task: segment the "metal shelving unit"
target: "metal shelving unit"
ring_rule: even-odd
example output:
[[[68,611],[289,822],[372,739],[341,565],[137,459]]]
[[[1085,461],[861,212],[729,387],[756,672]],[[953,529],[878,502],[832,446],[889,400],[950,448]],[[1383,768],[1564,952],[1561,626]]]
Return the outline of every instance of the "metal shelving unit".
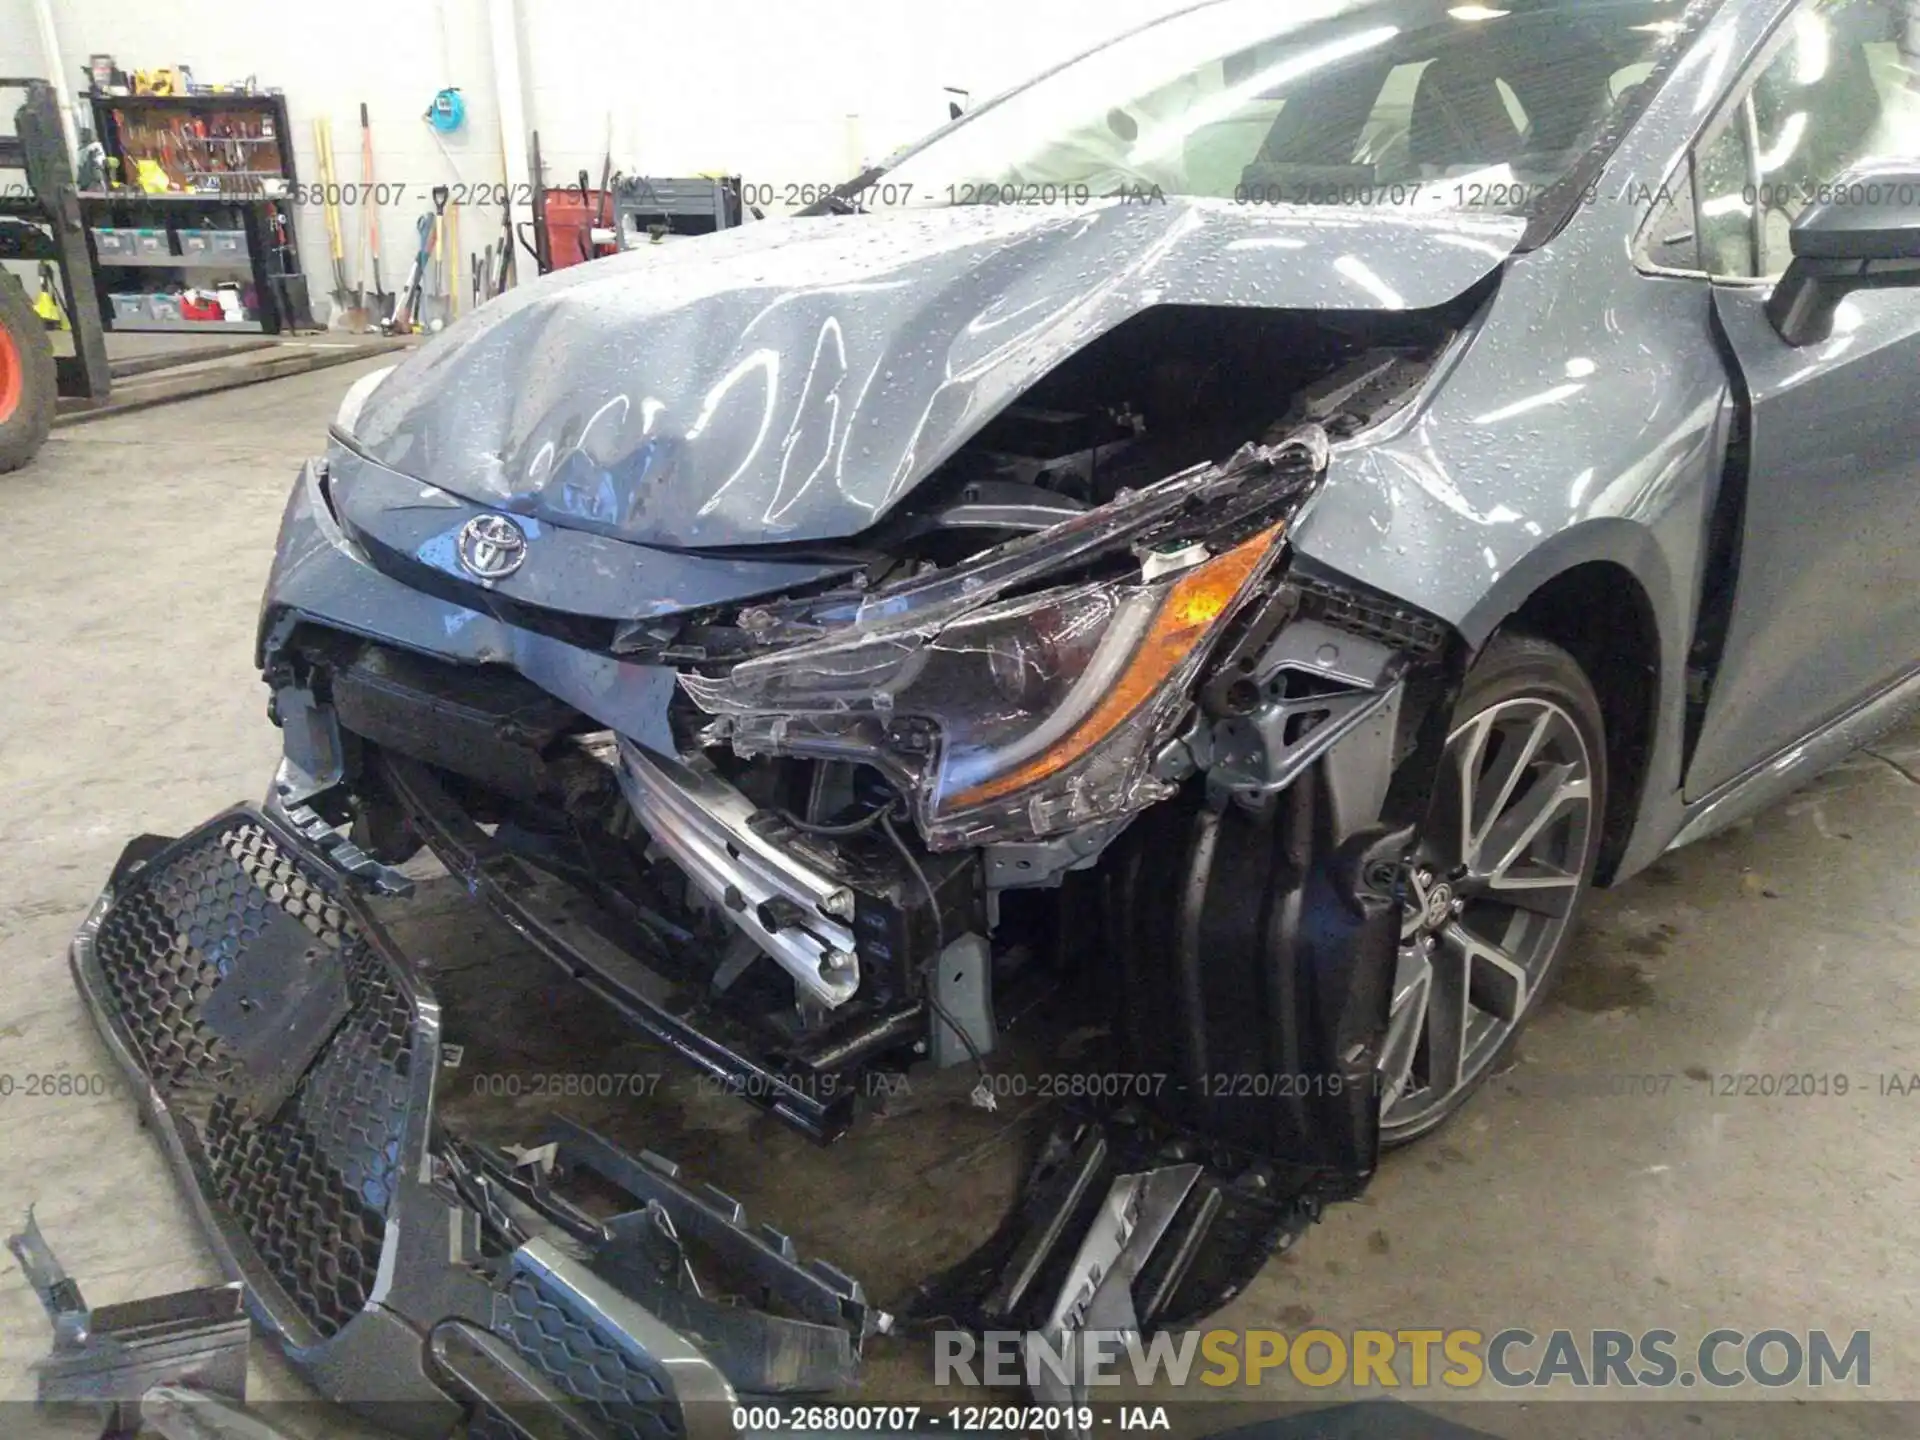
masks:
[[[143,320],[133,325],[121,325],[119,329],[143,332],[242,333],[267,333],[264,324],[257,320],[235,321],[207,321],[173,320],[153,318]]]
[[[121,331],[280,333],[312,322],[295,237],[291,197],[299,186],[285,101],[281,95],[95,96],[90,96],[96,132],[124,182],[134,177],[140,158],[157,162],[176,183],[208,188],[149,194],[128,187],[80,195],[80,204],[94,269],[103,292],[145,293],[156,272],[175,277],[183,289],[222,273],[251,287],[253,319],[242,321],[116,317],[108,293],[100,298],[106,327]],[[168,254],[101,254],[94,231],[111,229],[164,230]],[[182,254],[180,231],[239,230],[246,236],[244,255]]]
[[[99,267],[136,269],[145,268],[164,269],[247,270],[251,269],[251,257],[233,258],[205,258],[183,255],[106,257],[99,258]]]

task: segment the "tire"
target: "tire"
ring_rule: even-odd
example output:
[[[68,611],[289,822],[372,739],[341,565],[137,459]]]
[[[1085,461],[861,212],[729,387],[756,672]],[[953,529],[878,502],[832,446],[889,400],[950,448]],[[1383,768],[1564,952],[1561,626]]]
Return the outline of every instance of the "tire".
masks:
[[[1408,908],[1388,1040],[1383,1049],[1382,1146],[1405,1145],[1443,1126],[1500,1067],[1555,976],[1595,871],[1606,809],[1605,729],[1599,702],[1586,675],[1564,649],[1523,634],[1501,634],[1488,644],[1469,672],[1450,727],[1447,757],[1407,880]],[[1447,1040],[1455,1013],[1460,1016],[1457,1049]],[[1463,818],[1463,799],[1485,826]],[[1405,1081],[1395,1084],[1403,1055],[1408,1063]]]
[[[37,453],[51,429],[56,407],[56,370],[53,352],[40,316],[33,309],[16,276],[0,270],[0,475],[22,467]]]

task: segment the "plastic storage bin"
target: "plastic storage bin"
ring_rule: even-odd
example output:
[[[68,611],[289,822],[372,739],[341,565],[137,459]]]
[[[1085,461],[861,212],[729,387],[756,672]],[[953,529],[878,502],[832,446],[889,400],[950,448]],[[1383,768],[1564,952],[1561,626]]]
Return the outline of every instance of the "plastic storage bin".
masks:
[[[232,230],[220,229],[204,232],[210,237],[212,253],[223,259],[244,259],[249,255],[245,230]]]
[[[184,228],[177,231],[182,256],[206,258],[213,253],[212,230]]]
[[[131,232],[134,238],[135,253],[141,257],[156,257],[171,254],[166,231],[162,229],[139,229]]]
[[[181,321],[182,314],[178,295],[157,293],[148,297],[150,314],[153,319],[163,321]]]
[[[135,231],[109,227],[95,227],[93,233],[96,254],[102,262],[108,262],[131,256],[135,253]]]
[[[148,296],[144,294],[112,293],[109,297],[112,304],[114,319],[118,322],[135,322],[150,319],[152,313],[149,307]]]

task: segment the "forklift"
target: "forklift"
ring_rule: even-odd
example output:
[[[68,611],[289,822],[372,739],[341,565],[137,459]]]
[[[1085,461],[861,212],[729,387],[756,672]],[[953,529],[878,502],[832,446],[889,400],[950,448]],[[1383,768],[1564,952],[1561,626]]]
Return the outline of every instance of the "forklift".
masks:
[[[14,112],[14,134],[0,133],[0,260],[16,260],[54,267],[61,278],[61,307],[73,337],[73,355],[56,357],[44,319],[13,272],[0,268],[0,475],[30,462],[49,432],[61,397],[87,408],[106,402],[112,388],[103,327],[73,171],[62,135],[53,87],[43,80],[0,78],[0,114],[5,114],[4,96],[23,90],[25,99]]]

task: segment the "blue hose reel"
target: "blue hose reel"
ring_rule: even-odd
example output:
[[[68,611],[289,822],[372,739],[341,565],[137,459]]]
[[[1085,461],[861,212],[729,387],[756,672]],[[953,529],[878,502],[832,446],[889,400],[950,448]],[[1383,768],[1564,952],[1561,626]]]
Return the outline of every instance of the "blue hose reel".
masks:
[[[444,134],[458,130],[464,124],[466,113],[464,101],[458,88],[448,87],[437,92],[431,101],[425,117],[435,130]]]

